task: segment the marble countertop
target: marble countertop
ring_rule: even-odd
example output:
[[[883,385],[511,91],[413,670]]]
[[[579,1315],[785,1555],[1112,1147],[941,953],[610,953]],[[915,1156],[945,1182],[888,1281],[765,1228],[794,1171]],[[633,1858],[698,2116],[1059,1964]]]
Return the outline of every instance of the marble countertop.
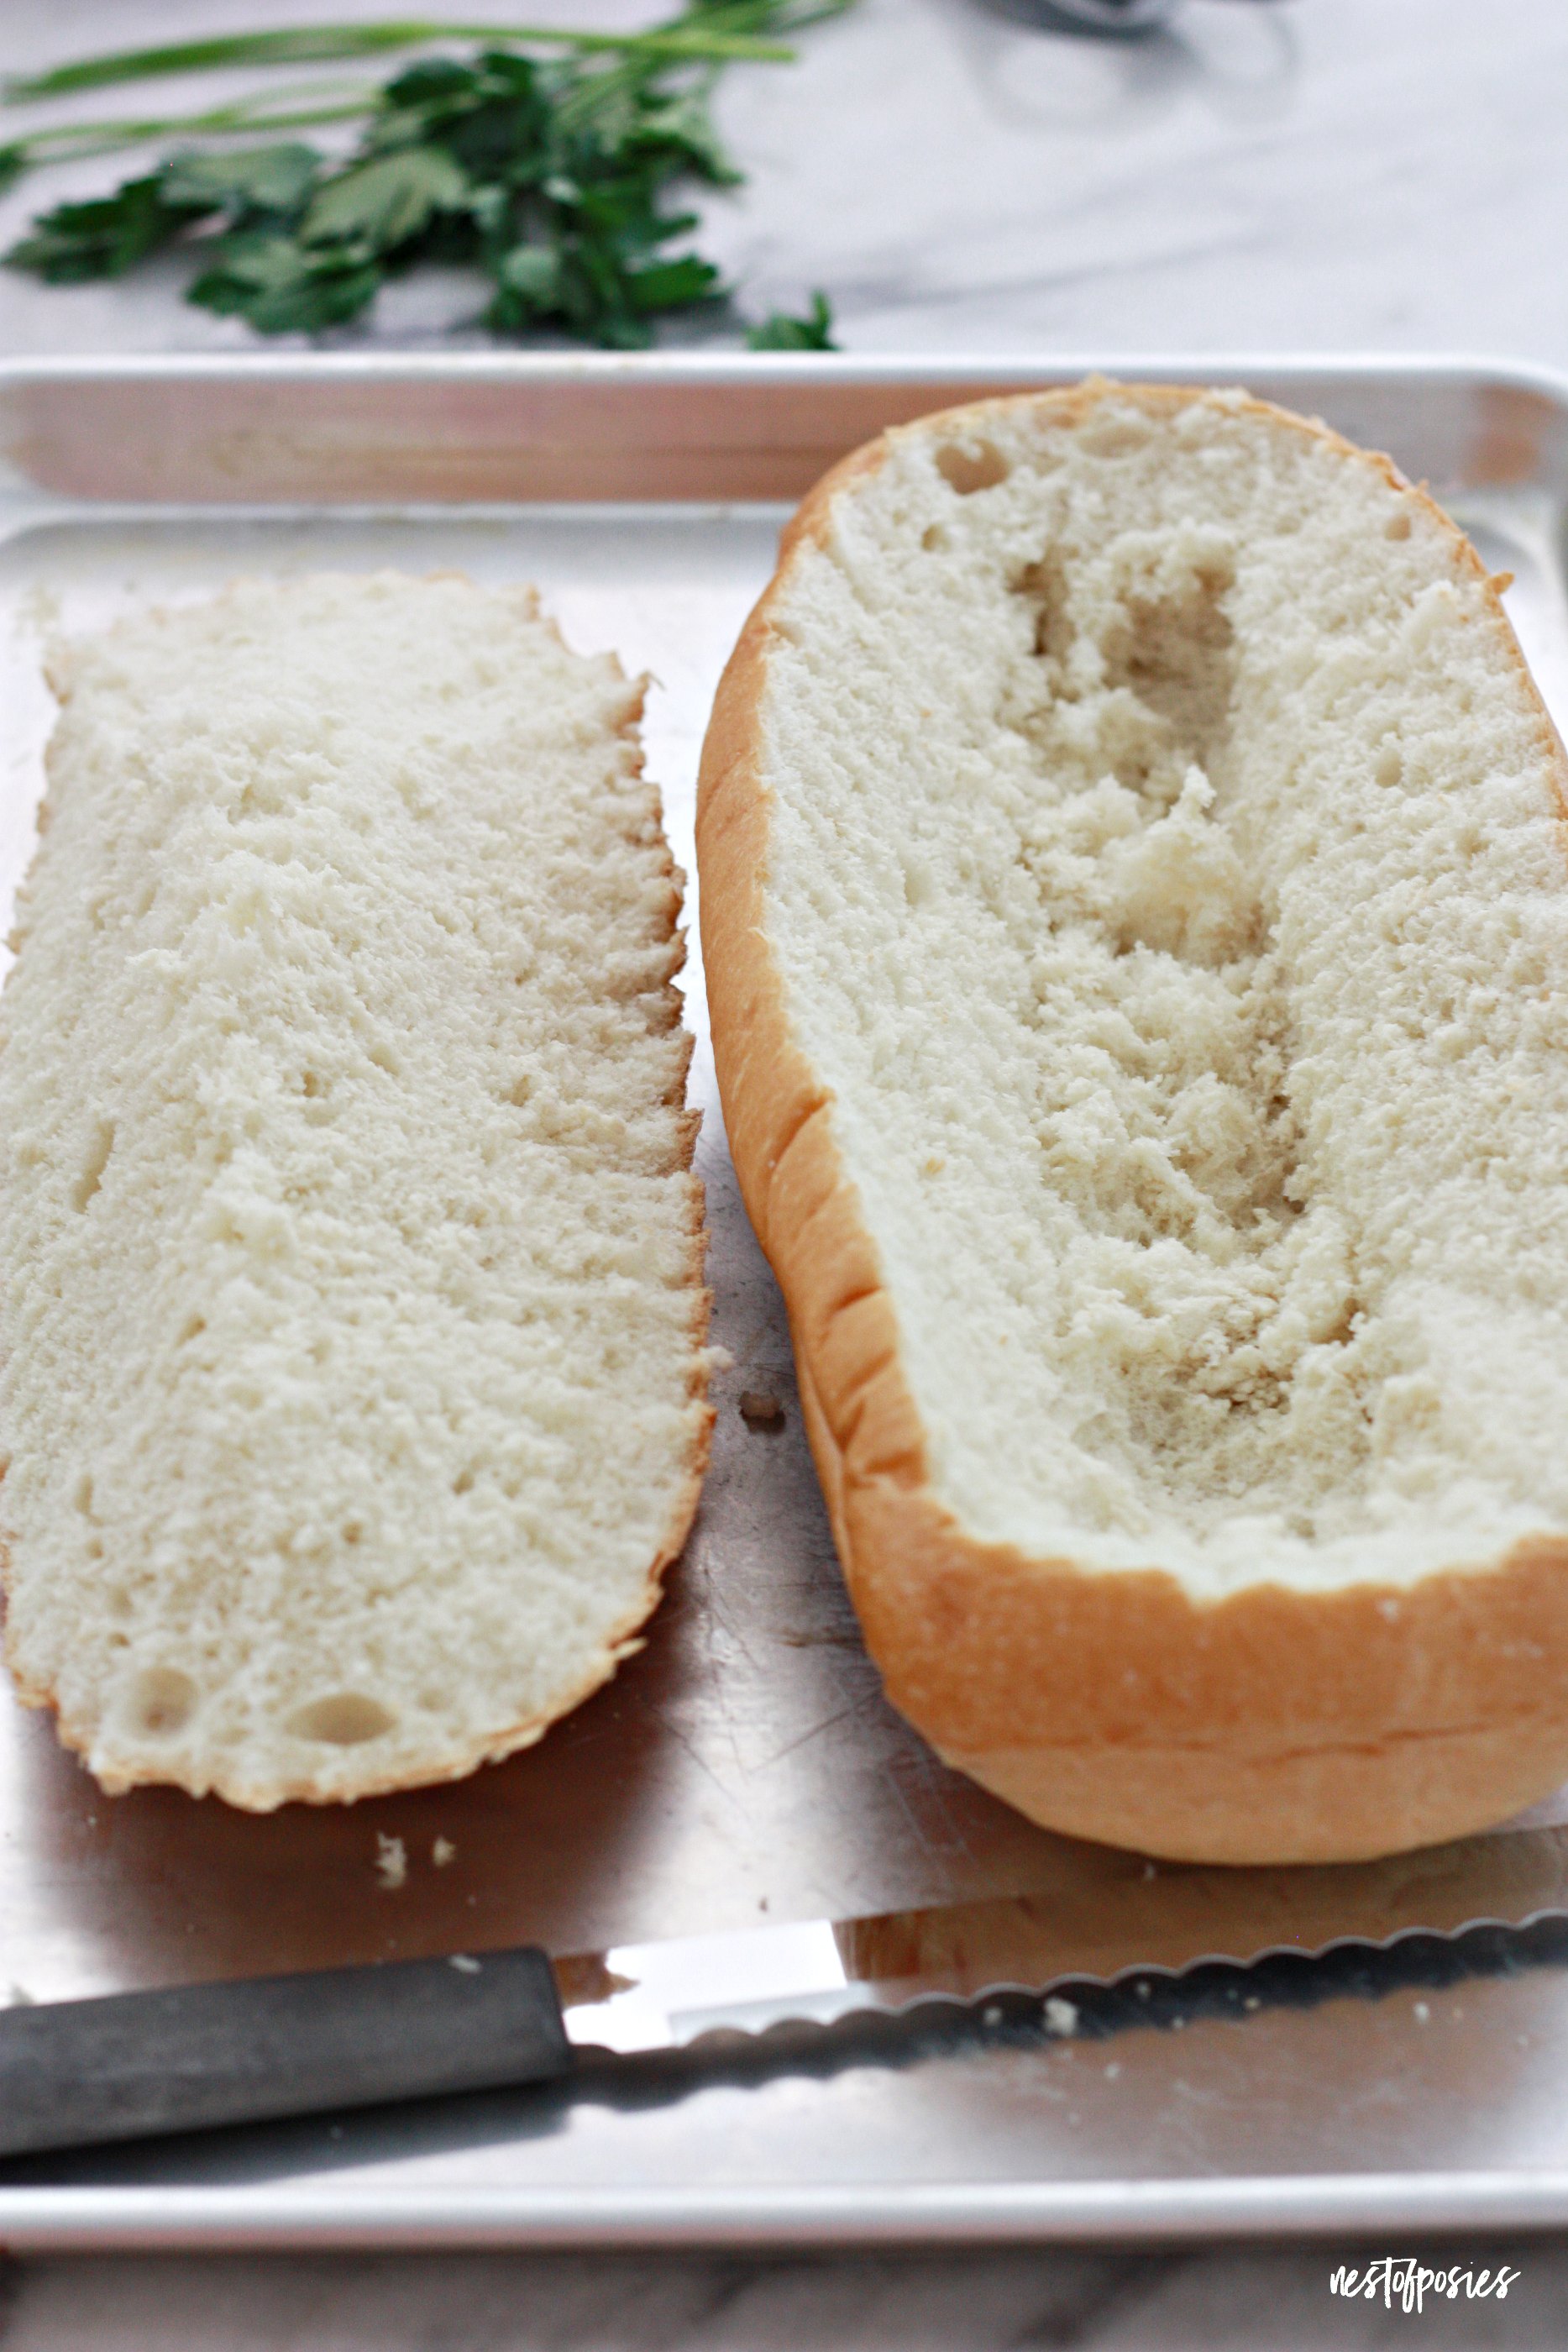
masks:
[[[1568,365],[1568,316],[1559,259],[1568,239],[1568,11],[1552,0],[1185,0],[1167,29],[1131,41],[1097,40],[1040,30],[1027,0],[861,0],[850,14],[807,35],[797,65],[732,70],[717,111],[749,184],[706,201],[705,243],[756,312],[828,289],[846,347],[862,351],[1023,352],[1105,358],[1166,350],[1223,357],[1243,351],[1462,352]],[[14,276],[0,281],[0,344],[8,353],[254,348],[248,328],[183,305],[173,275],[151,270],[112,286],[53,289]],[[315,0],[58,0],[6,12],[5,63],[16,69],[103,44],[318,17]],[[382,299],[374,341],[427,344],[474,310],[474,289],[455,278],[402,283]],[[0,203],[0,239],[10,242],[45,188],[54,196],[99,192],[120,174],[112,157],[55,170]],[[554,0],[541,14],[597,26],[637,21],[639,0]],[[376,0],[334,0],[333,16],[378,14]],[[173,92],[221,96],[231,86],[213,78]],[[456,0],[432,0],[423,14],[472,16]],[[127,111],[126,91],[98,99],[106,113]]]
[[[1542,2352],[1563,2342],[1568,2302],[1568,2245],[1543,2239],[1420,2248],[1430,2266],[1473,2260],[1519,2273],[1504,2302],[1428,2303],[1420,2316],[1329,2294],[1330,2269],[1354,2249],[1248,2247],[1113,2252],[1073,2249],[863,2257],[529,2254],[89,2257],[0,2267],[0,2344],[6,2352],[1350,2352],[1406,2343],[1429,2352]]]
[[[797,66],[732,73],[718,110],[749,184],[706,202],[704,240],[755,313],[826,288],[848,350],[1064,354],[1099,362],[1169,349],[1224,362],[1247,351],[1440,352],[1568,366],[1568,12],[1560,0],[1187,1],[1164,32],[1116,44],[1044,30],[1025,0],[861,0],[852,14],[808,35]],[[1568,2244],[1549,2238],[1453,2250],[1522,2273],[1505,2304],[1441,2305],[1417,2319],[1329,2295],[1330,2267],[1354,2250],[1319,2245],[782,2258],[476,2255],[0,2260],[0,2345],[5,2352],[484,2352],[547,2346],[567,2352],[760,2352],[853,2347],[957,2352],[1011,2347],[1166,2347],[1547,2345],[1568,2326]],[[184,306],[174,273],[156,269],[117,285],[54,290],[0,276],[0,350],[8,354],[254,349],[248,330]],[[55,0],[5,11],[5,64],[14,71],[101,45],[382,11],[373,0]],[[394,288],[368,331],[339,344],[475,345],[473,288],[454,276]],[[57,171],[0,202],[0,242],[10,242],[40,198],[97,193],[120,173],[111,158]],[[596,25],[636,21],[637,0],[552,0],[543,16]],[[426,14],[472,16],[459,0],[426,0]]]

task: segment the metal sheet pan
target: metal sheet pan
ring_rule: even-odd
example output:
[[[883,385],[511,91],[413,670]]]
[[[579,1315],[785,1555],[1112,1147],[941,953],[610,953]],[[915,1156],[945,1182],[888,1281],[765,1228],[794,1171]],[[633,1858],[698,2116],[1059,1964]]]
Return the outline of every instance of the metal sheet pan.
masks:
[[[728,1349],[715,1458],[697,1527],[643,1654],[539,1748],[453,1788],[257,1819],[160,1790],[105,1800],[37,1719],[0,1694],[0,1987],[37,1999],[226,1974],[538,1940],[556,1951],[790,1917],[925,1909],[999,1893],[1033,1895],[1032,1968],[1084,1975],[1455,1929],[1568,1910],[1568,1801],[1493,1837],[1362,1869],[1275,1872],[1172,1869],[1048,1836],[941,1767],[884,1705],[848,1612],[799,1422],[782,1309],[737,1201],[718,1118],[695,960],[688,978],[719,1339]],[[572,2086],[0,2169],[0,2241],[12,2244],[852,2240],[1562,2222],[1568,2210],[1568,1938],[1399,1943],[1373,1973],[1343,1964],[1215,2005],[1201,1974],[1146,2027],[1046,2048],[975,2024],[879,2033],[589,2071]],[[716,671],[770,563],[788,504],[845,449],[884,423],[983,393],[1074,379],[1084,365],[685,358],[336,359],[28,364],[0,373],[0,895],[26,865],[50,706],[37,669],[40,640],[141,602],[200,594],[238,571],[458,565],[483,580],[537,580],[571,642],[653,673],[646,742],[688,868],[695,756]],[[1515,370],[1237,359],[1223,373],[1385,448],[1451,504],[1494,567],[1514,572],[1513,616],[1549,702],[1568,714],[1568,625],[1559,530],[1568,473],[1568,385]],[[753,1429],[736,1410],[743,1389],[777,1394],[783,1425]],[[407,1879],[386,1888],[376,1864],[383,1838],[402,1842]],[[1169,359],[1119,372],[1200,380],[1215,373]]]

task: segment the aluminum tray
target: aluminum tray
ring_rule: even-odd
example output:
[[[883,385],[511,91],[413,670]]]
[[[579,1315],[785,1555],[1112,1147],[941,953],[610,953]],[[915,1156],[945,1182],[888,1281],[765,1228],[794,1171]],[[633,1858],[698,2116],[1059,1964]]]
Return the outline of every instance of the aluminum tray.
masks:
[[[883,1704],[848,1612],[800,1430],[781,1307],[738,1205],[716,1108],[696,970],[690,992],[719,1338],[729,1349],[714,1465],[696,1528],[645,1652],[539,1748],[456,1787],[257,1820],[162,1790],[107,1801],[34,1718],[0,1694],[0,1986],[36,1999],[201,1977],[539,1939],[557,1952],[709,1928],[1032,1893],[1041,1974],[1181,1967],[1206,1954],[1292,1953],[1248,1982],[1202,1969],[1095,2037],[1051,2046],[964,2020],[586,2070],[571,2085],[0,2168],[0,2243],[78,2244],[920,2239],[1543,2223],[1568,2221],[1568,1803],[1494,1837],[1365,1869],[1227,1872],[1160,1867],[1049,1836],[941,1768]],[[1073,380],[1083,363],[467,357],[23,364],[0,373],[1,895],[27,859],[49,705],[38,675],[38,639],[145,599],[199,594],[240,569],[459,565],[483,579],[537,579],[571,641],[654,673],[646,738],[679,855],[689,866],[695,759],[716,670],[763,580],[788,506],[835,457],[885,423],[983,393]],[[1560,533],[1568,472],[1568,384],[1513,369],[1237,359],[1223,373],[1388,450],[1460,514],[1493,566],[1514,572],[1513,615],[1549,702],[1568,714],[1568,630]],[[735,1408],[741,1389],[772,1389],[786,1407],[781,1430],[749,1429]],[[1546,1916],[1544,1927],[1439,1945],[1407,1933]],[[1400,1938],[1382,1958],[1300,1958],[1342,1937]],[[397,1837],[409,1859],[401,1888],[380,1884],[379,1840]],[[1203,381],[1214,369],[1164,359],[1120,373]]]

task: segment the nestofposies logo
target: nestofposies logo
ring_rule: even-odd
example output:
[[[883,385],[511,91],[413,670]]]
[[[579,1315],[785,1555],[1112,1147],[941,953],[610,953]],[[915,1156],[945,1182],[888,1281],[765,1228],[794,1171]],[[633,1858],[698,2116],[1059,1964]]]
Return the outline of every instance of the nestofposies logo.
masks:
[[[1409,2315],[1421,2312],[1427,2298],[1505,2300],[1511,2286],[1523,2274],[1508,2267],[1475,2269],[1458,2264],[1446,2268],[1430,2268],[1413,2256],[1385,2256],[1376,2259],[1364,2271],[1341,2265],[1330,2274],[1331,2294],[1383,2302],[1385,2308],[1399,2308]]]

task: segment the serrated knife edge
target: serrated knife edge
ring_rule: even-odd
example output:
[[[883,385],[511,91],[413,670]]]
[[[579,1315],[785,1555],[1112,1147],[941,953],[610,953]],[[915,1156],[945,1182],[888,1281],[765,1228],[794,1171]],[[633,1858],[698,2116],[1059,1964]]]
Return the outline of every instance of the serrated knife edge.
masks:
[[[1029,1897],[999,1897],[988,1902],[841,1921],[823,1918],[620,1947],[555,1962],[566,2032],[575,2048],[621,2054],[692,2045],[711,2032],[764,2032],[779,2024],[831,2025],[860,2011],[896,2017],[935,2001],[970,2011],[1008,1996],[1043,2002],[1066,1988],[1111,1991],[1145,1979],[1175,1984],[1207,1967],[1247,1972],[1279,1958],[1318,1963],[1341,1951],[1391,1952],[1404,1943],[1433,1940],[1448,1945],[1482,1929],[1521,1933],[1553,1919],[1568,1922],[1568,1902],[1546,1903],[1510,1916],[1480,1911],[1442,1929],[1406,1922],[1381,1937],[1353,1929],[1309,1943],[1276,1937],[1255,1946],[1198,1948],[1178,1961],[1128,1960],[1103,1971],[1073,1963],[1037,1974],[983,1976],[965,1981],[929,1968],[915,1975],[856,1978],[845,1968],[841,1943],[850,1930],[899,1926],[904,1920],[1009,1911]],[[612,1990],[596,2000],[578,1990],[590,1972],[601,1972]],[[1047,2021],[1045,2031],[1071,2038],[1071,2026]]]

